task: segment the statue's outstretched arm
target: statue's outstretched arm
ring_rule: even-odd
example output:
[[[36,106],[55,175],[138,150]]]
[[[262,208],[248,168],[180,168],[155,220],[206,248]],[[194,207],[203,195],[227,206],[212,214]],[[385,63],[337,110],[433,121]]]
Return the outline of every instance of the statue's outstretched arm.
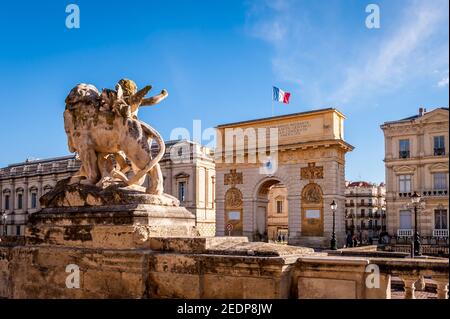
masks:
[[[149,106],[154,105],[159,103],[166,98],[167,98],[168,94],[166,90],[162,90],[160,94],[154,96],[149,98],[144,98],[141,103],[141,106]]]

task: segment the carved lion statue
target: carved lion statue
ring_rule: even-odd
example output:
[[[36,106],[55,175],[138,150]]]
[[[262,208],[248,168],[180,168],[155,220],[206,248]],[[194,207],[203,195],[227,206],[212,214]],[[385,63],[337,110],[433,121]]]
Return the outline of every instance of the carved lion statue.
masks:
[[[163,184],[161,171],[158,164],[165,152],[165,144],[159,133],[150,126],[133,116],[131,106],[125,101],[132,100],[137,106],[151,88],[149,85],[137,93],[135,88],[126,87],[127,92],[134,91],[133,96],[124,96],[124,90],[120,84],[116,85],[116,90],[103,89],[101,95],[95,86],[86,84],[79,84],[71,90],[66,99],[66,107],[64,113],[64,125],[68,140],[68,147],[71,152],[77,152],[82,163],[80,170],[74,176],[71,182],[79,182],[84,184],[101,186],[106,179],[118,179],[129,185],[141,185],[144,181],[146,174],[150,175],[152,186],[147,189],[147,193],[159,195],[163,194]],[[151,146],[152,140],[155,140],[159,148],[157,155],[152,157]],[[127,163],[127,158],[131,164],[134,175],[129,178],[124,174],[130,169]]]

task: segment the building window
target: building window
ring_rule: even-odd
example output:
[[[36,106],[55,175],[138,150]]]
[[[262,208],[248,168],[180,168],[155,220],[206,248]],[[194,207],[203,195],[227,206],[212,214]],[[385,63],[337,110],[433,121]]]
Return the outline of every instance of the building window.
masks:
[[[361,217],[364,217],[365,215],[365,209],[361,209]]]
[[[37,208],[37,193],[31,193],[31,208],[33,209]]]
[[[373,214],[373,210],[372,209],[368,209],[369,218],[370,216],[371,218]]]
[[[402,193],[407,193],[411,192],[411,175],[400,175],[399,178],[399,192]]]
[[[16,236],[20,236],[21,234],[21,227],[20,226],[16,226]]]
[[[445,140],[444,136],[435,136],[434,139],[434,155],[436,156],[445,155]]]
[[[447,174],[445,173],[434,173],[433,175],[434,185],[434,189],[439,190],[447,189]]]
[[[403,140],[399,140],[399,157],[402,158],[409,158],[410,156],[410,146],[409,139],[401,139]]]
[[[179,182],[178,185],[178,199],[183,202],[185,201],[186,197],[186,182]]]
[[[18,209],[22,209],[23,207],[23,194],[20,194],[19,192],[17,199],[17,207]]]
[[[5,210],[9,210],[10,208],[10,197],[9,195],[5,195],[5,200],[4,198],[5,202]]]
[[[400,229],[412,229],[412,225],[411,212],[408,210],[403,210],[405,211],[400,211]]]
[[[447,210],[443,209],[439,209],[435,210],[435,229],[447,229]]]
[[[282,214],[283,212],[283,201],[281,200],[277,200],[276,204],[277,206],[277,212],[278,214]]]

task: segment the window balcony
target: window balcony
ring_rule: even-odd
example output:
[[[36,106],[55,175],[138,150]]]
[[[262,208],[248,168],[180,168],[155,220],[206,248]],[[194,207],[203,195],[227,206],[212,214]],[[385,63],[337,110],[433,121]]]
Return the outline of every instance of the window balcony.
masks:
[[[445,148],[434,148],[434,156],[441,156],[445,155]]]
[[[397,232],[397,236],[400,237],[412,237],[413,235],[413,230],[411,229],[398,229]]]
[[[448,238],[448,229],[434,229],[433,232],[433,237],[438,238]]]
[[[448,195],[448,190],[446,189],[431,189],[427,190],[423,190],[422,192],[422,196],[427,197],[443,196],[447,197]]]
[[[398,195],[400,198],[407,198],[411,197],[412,193],[410,192],[399,192]]]
[[[345,207],[353,207],[356,205],[353,203],[345,203]]]
[[[399,151],[399,158],[403,159],[410,158],[410,151]]]

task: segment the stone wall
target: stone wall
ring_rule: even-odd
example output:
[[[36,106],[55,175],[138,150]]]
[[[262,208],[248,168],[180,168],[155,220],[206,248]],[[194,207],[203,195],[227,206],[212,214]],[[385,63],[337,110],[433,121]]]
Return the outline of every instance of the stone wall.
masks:
[[[414,293],[414,282],[424,275],[437,281],[439,298],[447,297],[448,282],[448,260],[417,260],[393,258],[341,257],[313,253],[311,249],[263,243],[250,242],[244,237],[225,237],[198,238],[149,238],[145,244],[146,248],[134,249],[106,249],[71,247],[54,245],[42,246],[0,246],[0,298],[213,298],[262,299],[266,298],[335,299],[381,299],[390,298],[391,275],[404,280],[407,291]],[[67,289],[66,281],[70,273],[66,272],[67,265],[78,265],[80,272],[80,288]],[[372,274],[369,265],[376,265],[380,271],[379,286],[374,288],[367,285],[368,277]]]

